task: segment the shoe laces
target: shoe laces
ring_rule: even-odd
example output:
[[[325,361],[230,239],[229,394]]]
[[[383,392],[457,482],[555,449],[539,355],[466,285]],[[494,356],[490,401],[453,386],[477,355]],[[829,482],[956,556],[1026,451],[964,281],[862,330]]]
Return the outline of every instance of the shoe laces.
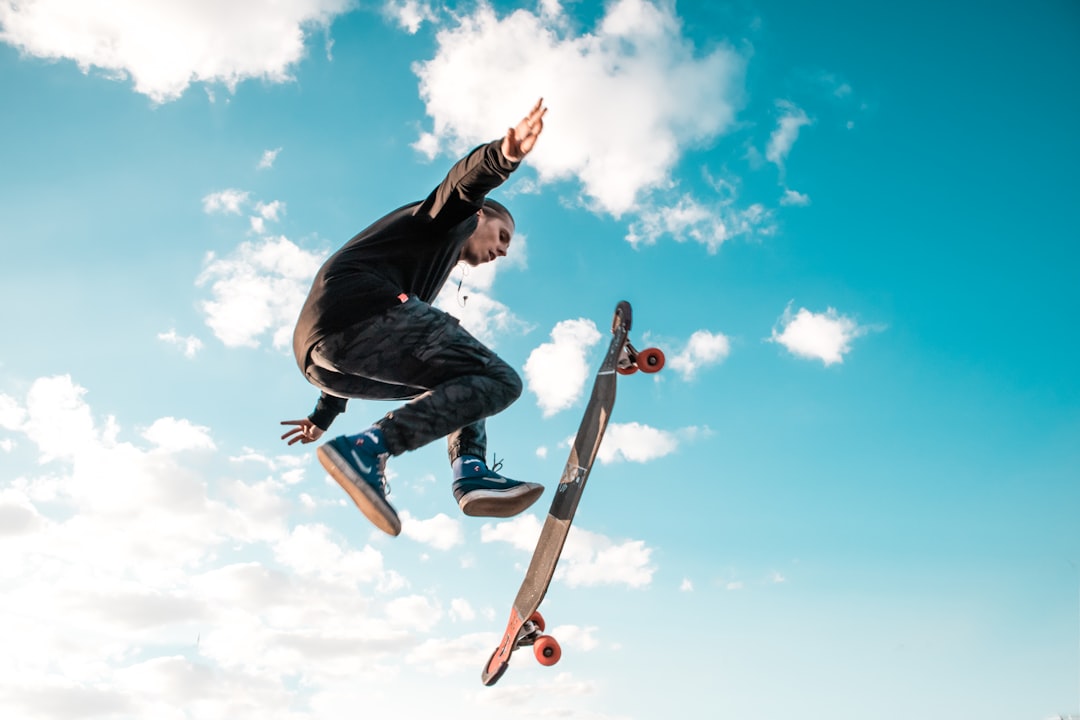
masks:
[[[497,456],[493,452],[493,465],[489,468],[492,472],[497,474],[503,465],[503,461],[498,459]]]

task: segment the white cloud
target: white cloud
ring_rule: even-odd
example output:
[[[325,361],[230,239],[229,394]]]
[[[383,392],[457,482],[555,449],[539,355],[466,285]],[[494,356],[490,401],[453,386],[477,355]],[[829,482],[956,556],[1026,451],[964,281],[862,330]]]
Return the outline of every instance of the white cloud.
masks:
[[[705,330],[699,330],[692,334],[685,348],[680,352],[667,360],[667,365],[680,374],[685,379],[689,380],[703,367],[719,363],[728,357],[730,350],[730,342],[727,336]]]
[[[37,379],[23,399],[0,395],[0,416],[43,462],[40,472],[13,478],[0,473],[0,612],[5,637],[0,646],[0,704],[11,717],[75,718],[89,715],[166,718],[244,716],[251,707],[270,720],[345,717],[361,703],[374,713],[477,718],[505,717],[505,702],[487,691],[463,692],[448,706],[443,692],[428,698],[403,695],[438,676],[454,676],[449,687],[467,687],[499,639],[489,591],[463,577],[446,602],[429,586],[412,591],[412,581],[389,568],[390,552],[398,569],[410,544],[382,552],[376,544],[348,540],[314,515],[282,478],[293,463],[248,449],[227,457],[202,442],[211,434],[183,419],[163,420],[128,442],[117,421],[99,416],[85,401],[89,393],[67,376]],[[561,583],[647,586],[653,575],[650,550],[640,541],[614,542],[599,535],[574,531],[567,546],[567,564]],[[573,697],[597,692],[593,687],[558,675],[553,684],[530,685],[556,714],[573,707]],[[564,646],[581,651],[601,649],[598,627],[566,625],[554,628]],[[61,457],[42,430],[55,424],[73,433]],[[481,620],[490,631],[445,637],[445,629]],[[155,445],[161,437],[176,437],[181,427],[188,440],[171,442],[170,453]],[[224,474],[211,468],[213,459],[225,460]],[[470,572],[467,561],[448,576]],[[364,537],[347,522],[346,535]],[[306,519],[298,525],[291,515],[296,510]],[[532,518],[533,542],[540,525]]]
[[[199,287],[209,286],[211,297],[200,304],[208,326],[227,347],[259,346],[261,337],[268,333],[275,348],[289,347],[295,321],[314,276],[325,257],[303,250],[284,237],[271,237],[252,242],[243,242],[230,256],[218,258],[214,253],[209,253],[196,283]]]
[[[365,584],[379,583],[386,587],[400,587],[402,583],[392,572],[387,572],[384,567],[382,554],[369,545],[359,550],[343,547],[327,526],[320,524],[295,526],[286,536],[279,539],[274,547],[276,559],[303,578],[317,579],[328,584],[354,589]]]
[[[694,588],[693,582],[688,578],[684,578],[680,584],[679,588],[681,592],[693,592]]]
[[[486,543],[493,542],[504,542],[519,550],[532,552],[540,535],[542,525],[534,514],[525,514],[507,521],[494,523],[485,523],[481,530],[481,540]]]
[[[622,424],[612,423],[606,429],[597,457],[600,462],[607,464],[623,461],[645,463],[665,456],[675,451],[678,446],[678,440],[675,434],[635,422]]]
[[[282,0],[271,3],[260,0],[233,0],[229,2],[191,2],[187,0],[113,0],[104,3],[81,0],[31,0],[0,3],[0,40],[28,55],[50,59],[70,59],[85,73],[97,68],[108,78],[132,80],[135,90],[160,103],[179,98],[192,82],[223,83],[231,92],[243,80],[255,78],[278,83],[291,80],[291,68],[305,56],[305,41],[310,31],[328,28],[335,17],[350,9],[354,0]]]
[[[623,584],[632,587],[643,587],[650,584],[656,567],[651,564],[652,549],[639,540],[629,540],[617,544],[605,537],[579,528],[572,528],[563,556],[567,563],[555,573],[570,587],[582,586],[589,587],[604,585]]]
[[[596,636],[598,628],[594,626],[585,627],[574,625],[560,625],[548,629],[544,632],[556,638],[563,650],[571,650],[583,652],[588,652],[597,648],[600,644]]]
[[[430,598],[418,595],[412,595],[393,599],[386,604],[386,615],[390,622],[394,626],[416,631],[426,631],[436,626],[442,617],[442,611],[438,603]]]
[[[476,613],[471,604],[465,598],[454,598],[450,604],[450,615],[455,621],[466,622],[476,619]]]
[[[451,518],[442,512],[429,519],[423,520],[414,517],[406,511],[402,511],[400,515],[402,526],[402,534],[417,542],[430,546],[438,550],[447,550],[464,543],[464,534],[460,521]]]
[[[249,201],[250,192],[233,189],[227,189],[206,195],[203,199],[203,210],[208,214],[218,213],[227,214],[240,214],[244,205]]]
[[[185,357],[190,359],[195,357],[202,348],[203,344],[201,340],[194,336],[187,336],[185,337],[178,335],[175,329],[171,329],[167,332],[157,334],[157,338],[168,344],[175,346],[181,349]]]
[[[249,225],[252,232],[258,236],[266,233],[266,222],[278,222],[285,211],[285,203],[279,200],[275,200],[268,203],[260,201],[253,201],[249,192],[235,189],[227,189],[222,191],[209,194],[203,198],[203,210],[208,214],[217,214],[240,215],[250,206],[254,214],[249,217]]]
[[[632,587],[642,587],[650,584],[656,568],[651,563],[652,549],[639,540],[628,540],[618,543],[600,534],[591,532],[575,525],[571,527],[554,578],[571,586],[626,585]],[[519,516],[511,520],[482,526],[481,542],[504,542],[522,551],[533,553],[543,526],[534,514]]]
[[[583,319],[561,321],[551,332],[552,342],[545,343],[533,350],[526,362],[524,370],[528,388],[537,396],[539,406],[546,418],[570,407],[580,399],[591,369],[587,352],[602,339],[594,321]]]
[[[185,419],[168,417],[158,419],[143,433],[143,437],[161,450],[168,452],[176,452],[205,449],[214,450],[215,445],[209,434],[209,428],[202,426],[197,426]]]
[[[798,137],[801,128],[811,124],[811,120],[804,111],[788,101],[780,100],[777,105],[781,112],[776,128],[770,137],[766,151],[766,159],[782,168],[786,159]]]
[[[284,213],[285,206],[283,202],[275,200],[269,203],[256,202],[256,211],[258,216],[265,220],[276,222],[280,220],[280,215]]]
[[[719,200],[706,204],[688,195],[683,195],[671,206],[647,204],[640,209],[637,220],[631,223],[626,239],[635,247],[655,244],[660,237],[667,235],[679,242],[693,241],[704,245],[710,254],[716,253],[724,242],[735,237],[754,235],[767,235],[773,232],[772,215],[762,204],[754,204],[744,208],[737,207],[729,200]]]
[[[277,156],[279,155],[283,148],[279,147],[274,149],[264,151],[257,166],[258,170],[268,169],[272,168]]]
[[[449,675],[459,671],[464,667],[476,667],[478,658],[484,658],[498,643],[498,635],[493,632],[468,634],[454,639],[438,638],[426,640],[408,654],[405,659],[408,664],[433,671],[438,675]],[[442,717],[446,713],[438,713]]]
[[[0,393],[0,427],[10,430],[15,430],[20,428],[26,419],[26,411],[14,398]]]
[[[702,55],[685,36],[671,5],[640,0],[613,1],[590,33],[574,34],[556,2],[545,3],[540,15],[520,9],[500,19],[486,3],[437,36],[438,47],[435,58],[415,66],[427,112],[433,119],[432,131],[420,137],[417,147],[432,156],[444,148],[456,153],[471,145],[500,136],[541,94],[550,108],[543,137],[528,161],[543,182],[574,177],[580,181],[586,197],[600,210],[616,217],[634,209],[649,190],[671,186],[671,173],[685,149],[714,139],[732,127],[742,100],[745,59],[728,46],[719,45]]]
[[[66,375],[40,379],[34,382],[29,389],[25,407],[4,414],[23,419],[18,427],[39,449],[43,462],[74,457],[102,441],[104,433],[98,430],[83,397],[87,390],[73,383],[71,377]]]
[[[396,23],[410,34],[415,34],[425,21],[433,21],[438,17],[430,3],[417,0],[386,0],[384,7],[384,14]]]
[[[11,717],[82,717],[92,714],[172,718],[188,717],[181,709],[198,708],[199,718],[236,717],[237,708],[263,707],[263,717],[291,720],[316,716],[319,699],[344,687],[361,687],[373,708],[390,710],[394,703],[377,699],[378,690],[394,680],[394,670],[444,616],[440,601],[422,594],[398,594],[408,583],[385,565],[382,553],[370,545],[353,546],[322,523],[291,524],[286,484],[276,474],[265,477],[266,462],[232,463],[227,478],[205,471],[210,432],[182,419],[161,419],[133,442],[121,441],[122,430],[113,418],[100,419],[85,401],[88,392],[66,376],[36,379],[22,400],[0,395],[5,423],[24,438],[43,463],[40,475],[0,476],[0,610],[5,638],[0,647],[0,704]],[[379,670],[377,682],[355,678],[356,663]],[[456,618],[468,619],[470,606],[464,599],[451,605]],[[495,645],[494,633],[472,648]]]
[[[829,308],[823,313],[814,313],[804,308],[792,315],[790,303],[777,323],[782,329],[773,328],[770,340],[781,344],[790,352],[798,357],[821,360],[826,366],[836,363],[842,363],[844,355],[850,352],[852,340],[869,332],[869,328],[859,326],[852,318],[840,315],[835,309]]]
[[[789,189],[785,189],[782,197],[780,201],[781,205],[786,206],[806,206],[810,204],[810,199],[808,195]]]

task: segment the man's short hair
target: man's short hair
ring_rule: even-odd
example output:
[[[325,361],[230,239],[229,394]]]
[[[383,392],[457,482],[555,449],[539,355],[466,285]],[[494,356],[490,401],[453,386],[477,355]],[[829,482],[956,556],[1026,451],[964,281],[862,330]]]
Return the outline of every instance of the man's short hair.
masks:
[[[486,213],[499,216],[508,221],[512,224],[516,224],[512,215],[506,207],[497,201],[489,198],[485,198],[483,209]]]

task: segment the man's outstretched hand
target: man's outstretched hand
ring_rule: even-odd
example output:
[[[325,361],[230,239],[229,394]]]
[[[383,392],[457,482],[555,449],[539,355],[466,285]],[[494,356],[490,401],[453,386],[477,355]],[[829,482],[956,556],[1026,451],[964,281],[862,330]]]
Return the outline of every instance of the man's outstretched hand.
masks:
[[[316,441],[323,435],[324,431],[313,423],[310,419],[305,418],[298,420],[282,421],[281,425],[289,425],[296,426],[286,432],[281,437],[282,440],[287,440],[290,446],[298,442],[308,444]]]
[[[548,109],[544,107],[542,97],[528,113],[515,127],[509,128],[506,135],[503,139],[501,148],[504,156],[510,161],[517,162],[523,159],[533,148],[543,129],[543,117]]]

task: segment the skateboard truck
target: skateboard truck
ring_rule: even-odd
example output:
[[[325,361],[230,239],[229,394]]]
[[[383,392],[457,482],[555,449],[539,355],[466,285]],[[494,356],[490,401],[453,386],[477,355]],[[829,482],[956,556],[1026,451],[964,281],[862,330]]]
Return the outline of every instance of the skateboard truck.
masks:
[[[617,373],[624,375],[630,375],[640,370],[646,373],[654,373],[662,369],[665,363],[664,354],[657,348],[647,348],[639,352],[628,340],[619,356],[616,368]]]

